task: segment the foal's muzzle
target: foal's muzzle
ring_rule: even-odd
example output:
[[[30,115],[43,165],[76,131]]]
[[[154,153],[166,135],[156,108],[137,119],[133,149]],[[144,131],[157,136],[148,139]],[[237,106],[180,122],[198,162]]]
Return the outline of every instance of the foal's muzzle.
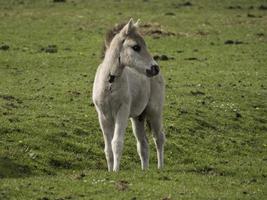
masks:
[[[149,78],[150,77],[154,76],[158,74],[160,70],[158,65],[152,65],[149,70],[148,68],[146,71],[146,74]]]

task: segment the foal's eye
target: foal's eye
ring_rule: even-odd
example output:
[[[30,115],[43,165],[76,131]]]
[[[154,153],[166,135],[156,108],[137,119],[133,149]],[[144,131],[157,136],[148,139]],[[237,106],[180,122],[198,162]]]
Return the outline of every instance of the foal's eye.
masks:
[[[142,48],[138,45],[134,45],[132,48],[134,51],[139,52],[141,49]]]

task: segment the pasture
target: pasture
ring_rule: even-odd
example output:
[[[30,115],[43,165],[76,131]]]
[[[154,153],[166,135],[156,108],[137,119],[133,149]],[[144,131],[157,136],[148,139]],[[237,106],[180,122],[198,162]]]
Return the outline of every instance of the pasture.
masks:
[[[208,0],[190,1],[172,0],[168,1],[154,0],[105,0],[101,1],[93,0],[43,0],[0,0],[0,200],[19,199],[57,200],[70,199],[136,199],[267,199],[267,2],[263,0]],[[155,148],[150,134],[148,134],[150,147],[150,168],[146,171],[141,170],[139,157],[136,151],[136,142],[129,123],[119,173],[108,173],[103,149],[104,144],[95,109],[92,102],[92,86],[96,69],[101,61],[101,51],[106,31],[117,23],[128,21],[131,17],[135,19],[141,18],[141,31],[144,36],[149,49],[158,61],[166,83],[166,92],[164,108],[164,129],[166,134],[165,157],[165,167],[162,171],[157,170]]]

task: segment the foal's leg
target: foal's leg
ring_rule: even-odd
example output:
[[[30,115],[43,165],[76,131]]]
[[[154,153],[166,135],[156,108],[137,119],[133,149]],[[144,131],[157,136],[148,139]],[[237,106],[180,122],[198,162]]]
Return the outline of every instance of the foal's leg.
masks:
[[[112,149],[113,153],[114,161],[113,171],[119,171],[120,160],[121,158],[123,147],[124,140],[125,130],[126,129],[129,116],[129,110],[128,106],[121,106],[121,107],[118,112],[115,121],[115,128],[114,135],[112,141]]]
[[[137,141],[137,150],[140,157],[141,162],[141,166],[143,170],[148,168],[149,162],[148,149],[148,142],[145,131],[144,124],[145,119],[135,118],[131,118],[133,131]]]
[[[151,127],[152,133],[153,133],[153,137],[156,147],[157,151],[158,167],[159,169],[163,168],[164,152],[165,135],[162,130],[162,119],[161,114],[154,114],[156,115],[151,115],[149,119],[148,118],[148,122]]]
[[[100,112],[99,114],[99,118],[100,126],[102,131],[105,144],[105,148],[104,150],[106,157],[108,167],[108,171],[112,171],[113,167],[113,161],[114,163],[112,148],[111,142],[113,137],[114,129],[114,123],[112,120],[108,120],[104,118],[104,117]]]

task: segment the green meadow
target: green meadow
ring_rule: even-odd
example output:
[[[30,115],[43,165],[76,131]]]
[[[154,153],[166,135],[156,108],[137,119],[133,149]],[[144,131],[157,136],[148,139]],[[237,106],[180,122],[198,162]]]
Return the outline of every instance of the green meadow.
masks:
[[[267,2],[263,0],[193,0],[189,1],[175,0],[102,0],[0,0],[0,199],[13,200],[118,199],[140,200],[147,199],[174,200],[172,199],[267,199]],[[135,20],[141,19],[141,31],[151,52],[157,59],[166,83],[166,92],[164,108],[164,128],[167,139],[165,149],[165,168],[159,172],[156,167],[156,152],[151,134],[147,132],[150,145],[150,168],[146,171],[141,170],[139,158],[136,151],[136,143],[129,122],[119,173],[108,173],[103,149],[104,144],[95,109],[92,100],[92,85],[97,67],[101,62],[101,52],[106,31],[118,23],[128,21],[131,17]]]

